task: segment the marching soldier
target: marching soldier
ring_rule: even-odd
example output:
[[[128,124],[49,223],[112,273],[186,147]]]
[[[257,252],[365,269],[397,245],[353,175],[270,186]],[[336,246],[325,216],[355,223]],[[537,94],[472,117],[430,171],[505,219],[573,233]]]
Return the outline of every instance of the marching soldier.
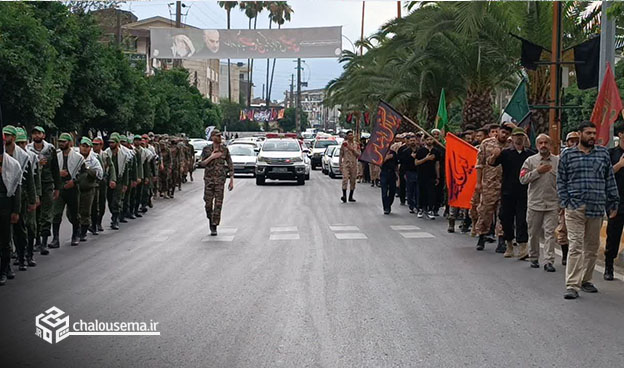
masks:
[[[480,193],[480,202],[477,209],[478,213],[478,219],[475,225],[475,231],[479,238],[477,245],[477,250],[483,250],[485,246],[485,237],[489,232],[500,201],[501,193],[502,171],[502,167],[498,166],[491,166],[487,163],[489,159],[496,152],[505,148],[509,137],[514,126],[512,123],[505,123],[499,130],[498,135],[494,138],[487,138],[481,144],[477,158],[477,182],[475,190]],[[499,236],[499,242],[496,253],[504,253],[506,249],[505,243],[503,238]]]
[[[130,208],[129,213],[135,217],[143,217],[138,211],[144,187],[145,174],[144,173],[144,166],[146,155],[141,145],[142,137],[139,135],[134,135],[133,140],[133,149],[136,172],[136,185],[131,190]]]
[[[347,202],[346,192],[348,183],[350,183],[350,190],[348,200],[350,202],[357,202],[353,197],[356,184],[357,174],[358,158],[360,154],[359,144],[354,141],[354,136],[352,131],[348,131],[344,142],[341,147],[339,159],[339,163],[343,177],[342,182],[342,195],[341,199],[343,203]]]
[[[111,229],[115,230],[119,230],[119,218],[121,210],[123,194],[127,189],[127,184],[128,177],[126,167],[128,163],[128,156],[121,150],[120,137],[119,133],[115,132],[109,136],[109,147],[104,152],[103,161],[110,160],[115,175],[108,178],[107,199],[109,210],[111,213]]]
[[[22,170],[17,160],[4,151],[4,146],[0,145],[0,286],[6,285],[7,279],[13,279],[15,276],[10,267],[11,247],[11,227],[18,222],[21,210],[21,192]]]
[[[59,237],[60,227],[65,206],[67,206],[67,210],[66,215],[73,228],[72,231],[71,245],[75,246],[79,244],[79,220],[78,216],[79,198],[80,193],[78,186],[79,176],[86,171],[84,157],[72,149],[73,139],[69,133],[62,133],[59,137],[58,142],[60,150],[57,154],[57,158],[59,165],[62,188],[59,197],[54,201],[53,212],[53,240],[49,248],[59,248],[60,244]]]
[[[80,153],[84,159],[86,171],[83,174],[79,175],[78,184],[80,194],[79,205],[80,240],[86,242],[88,229],[92,221],[91,216],[94,199],[99,183],[103,177],[103,170],[97,154],[92,151],[92,141],[87,137],[82,137],[80,144]]]
[[[204,181],[205,187],[204,194],[205,208],[212,236],[217,236],[217,227],[220,223],[221,212],[223,200],[224,186],[226,179],[226,164],[229,171],[229,181],[228,190],[233,190],[234,186],[234,170],[233,165],[228,148],[222,144],[222,139],[220,131],[216,129],[211,132],[210,137],[213,143],[212,147],[208,145],[203,149],[200,165],[205,168],[204,173]]]
[[[110,158],[104,154],[103,147],[103,141],[101,137],[97,137],[92,140],[93,147],[92,151],[96,156],[103,171],[103,175],[101,180],[97,180],[97,186],[95,190],[93,203],[91,209],[91,226],[88,230],[94,235],[96,235],[104,230],[102,226],[102,219],[105,212],[107,189],[110,181],[116,181],[116,174]]]
[[[35,211],[37,198],[33,172],[30,156],[26,151],[16,144],[16,140],[18,137],[18,129],[11,125],[6,125],[2,131],[5,136],[5,152],[10,155],[19,163],[21,170],[21,184],[22,192],[19,216],[17,220],[13,225],[13,240],[15,245],[19,270],[23,271],[27,269],[25,260],[28,237],[26,222],[27,213]],[[9,273],[12,273],[9,266]],[[24,139],[26,138],[24,133]]]
[[[26,132],[23,128],[16,128],[17,132],[16,140],[16,144],[28,154],[30,158],[30,165],[33,176],[35,188],[35,210],[24,212],[24,218],[27,234],[26,263],[28,267],[33,267],[37,265],[34,259],[34,249],[35,239],[37,235],[37,208],[40,204],[41,192],[41,178],[38,158],[36,154],[26,148],[28,142]],[[23,267],[23,263],[19,267]]]
[[[45,141],[45,129],[40,126],[36,126],[31,130],[31,135],[33,142],[27,145],[28,149],[36,154],[39,162],[41,181],[41,195],[40,200],[41,204],[36,213],[37,219],[37,233],[36,241],[39,245],[39,250],[41,255],[45,255],[49,254],[48,245],[48,239],[51,234],[51,226],[53,211],[53,202],[58,198],[61,187],[61,183],[59,165],[57,160],[56,149],[53,145]]]
[[[159,156],[160,160],[159,167],[159,185],[160,197],[164,197],[166,199],[170,198],[169,193],[170,184],[169,179],[171,175],[172,160],[172,156],[170,148],[167,140],[167,136],[165,135],[159,139]]]

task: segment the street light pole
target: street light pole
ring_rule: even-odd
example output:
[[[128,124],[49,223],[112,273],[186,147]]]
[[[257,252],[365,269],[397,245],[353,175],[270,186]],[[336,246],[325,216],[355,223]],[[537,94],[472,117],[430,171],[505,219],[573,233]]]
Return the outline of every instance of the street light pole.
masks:
[[[297,58],[297,84],[296,107],[296,133],[299,133],[301,130],[301,122],[300,118],[301,110],[301,58]]]

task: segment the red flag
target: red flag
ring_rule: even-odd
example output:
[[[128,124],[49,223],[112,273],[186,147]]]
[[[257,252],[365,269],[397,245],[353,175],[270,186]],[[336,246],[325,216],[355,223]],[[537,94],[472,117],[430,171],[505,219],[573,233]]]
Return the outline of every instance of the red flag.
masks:
[[[448,200],[449,206],[467,209],[471,208],[471,200],[476,185],[477,175],[475,167],[477,160],[477,156],[478,150],[474,147],[451,133],[447,133],[446,138],[446,160],[445,164],[446,170],[446,179],[448,191]]]
[[[592,114],[590,121],[596,125],[597,129],[597,135],[596,144],[604,146],[610,141],[610,128],[616,120],[623,107],[613,72],[609,63],[607,63],[607,68]]]
[[[402,115],[391,107],[390,105],[382,101],[378,105],[376,124],[370,137],[370,139],[361,155],[359,159],[362,161],[372,163],[376,165],[381,166],[383,163],[384,158],[394,139],[397,128],[400,126],[402,119]]]

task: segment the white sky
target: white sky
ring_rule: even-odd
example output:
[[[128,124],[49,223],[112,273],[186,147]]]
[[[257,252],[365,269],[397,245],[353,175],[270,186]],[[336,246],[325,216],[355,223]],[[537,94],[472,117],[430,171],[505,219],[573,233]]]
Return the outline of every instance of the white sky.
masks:
[[[286,23],[282,28],[314,27],[321,26],[342,26],[344,36],[354,42],[360,38],[362,1],[328,0],[296,0],[288,2],[294,10],[291,21]],[[183,16],[188,9],[187,17],[183,17],[183,23],[206,29],[226,29],[226,12],[218,6],[217,1],[183,1],[188,7],[182,11]],[[328,81],[339,76],[343,70],[336,57],[323,59],[306,59],[301,81],[308,81],[310,89],[325,87]],[[382,25],[397,16],[397,2],[387,1],[366,1],[365,18],[365,35],[373,33]],[[174,19],[175,4],[171,8],[167,5],[176,1],[155,1],[129,1],[122,5],[122,9],[131,11],[140,19],[158,16]],[[277,59],[271,98],[278,101],[284,98],[283,92],[289,89],[291,73],[296,73],[295,64],[292,59]],[[266,59],[257,59],[254,63],[254,79],[255,89],[254,94],[257,98],[262,95],[262,86],[266,78]],[[248,19],[240,9],[232,10],[231,28],[248,29]],[[268,28],[268,14],[265,10],[258,18],[258,28]],[[352,49],[351,43],[343,37],[343,48]],[[403,8],[403,15],[407,12]]]

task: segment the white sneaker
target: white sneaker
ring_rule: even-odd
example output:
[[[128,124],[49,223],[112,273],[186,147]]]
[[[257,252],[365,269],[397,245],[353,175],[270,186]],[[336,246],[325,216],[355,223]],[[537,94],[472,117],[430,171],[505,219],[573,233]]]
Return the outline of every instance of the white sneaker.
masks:
[[[429,211],[427,214],[427,216],[430,220],[434,220],[435,218],[434,213],[433,211]]]
[[[417,217],[419,218],[423,218],[424,212],[422,210],[418,210]]]

